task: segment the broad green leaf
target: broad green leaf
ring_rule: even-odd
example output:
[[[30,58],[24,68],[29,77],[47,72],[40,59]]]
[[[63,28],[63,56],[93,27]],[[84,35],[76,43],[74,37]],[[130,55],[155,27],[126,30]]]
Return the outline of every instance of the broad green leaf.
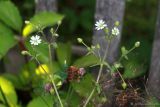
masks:
[[[22,24],[22,19],[18,10],[16,6],[10,1],[0,1],[0,21],[4,22],[4,23],[13,29],[17,31],[21,32]]]
[[[79,106],[81,102],[81,98],[78,94],[78,92],[77,94],[74,90],[70,90],[70,92],[68,88],[67,92],[65,91],[61,92],[60,94],[62,101],[63,103],[64,101],[64,107],[79,107],[78,104]]]
[[[6,79],[4,77],[0,76],[0,86],[5,97],[10,106],[11,107],[15,107],[15,106],[17,103],[17,96],[14,88],[12,83]],[[4,101],[1,91],[0,92],[0,101],[4,102]]]
[[[9,49],[13,47],[17,42],[16,39],[15,39],[13,34],[11,30],[6,27],[2,24],[0,22],[0,59],[7,53]]]
[[[62,66],[66,65],[64,64],[69,65],[71,61],[71,44],[67,43],[68,44],[58,43],[58,46],[56,50],[56,54],[59,62]]]
[[[125,70],[123,76],[125,78],[135,78],[142,75],[146,72],[146,70],[143,64],[141,64],[135,60],[134,59],[130,59],[129,61],[124,62],[124,65],[123,63]]]
[[[41,12],[37,14],[31,18],[29,23],[24,27],[23,32],[23,36],[25,37],[34,32],[40,30],[38,29],[42,29],[49,26],[52,26],[57,23],[63,19],[63,16],[59,14],[52,12]]]
[[[94,81],[93,83],[94,79],[92,76],[93,75],[87,74],[79,81],[81,82],[75,82],[77,81],[73,82],[72,81],[72,86],[75,91],[81,96],[86,97],[88,97],[90,93],[93,89],[95,86]]]
[[[31,100],[27,106],[28,107],[53,107],[53,98],[50,94],[50,96],[46,95],[48,96],[40,96],[36,98],[35,97],[32,101]]]
[[[99,58],[94,55],[86,55],[88,56],[84,56],[74,62],[73,65],[77,67],[85,67],[94,65],[99,64]]]

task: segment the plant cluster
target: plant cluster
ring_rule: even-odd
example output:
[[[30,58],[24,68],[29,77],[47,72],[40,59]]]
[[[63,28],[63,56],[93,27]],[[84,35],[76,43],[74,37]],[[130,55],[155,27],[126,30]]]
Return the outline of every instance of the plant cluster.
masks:
[[[2,103],[0,106],[4,106],[19,107],[25,105],[24,102],[18,101],[18,97],[16,92],[20,90],[24,92],[29,92],[28,95],[33,99],[27,102],[27,107],[53,107],[65,107],[69,106],[70,107],[81,106],[86,107],[90,106],[92,107],[98,104],[104,104],[107,100],[107,96],[104,94],[102,85],[99,81],[103,80],[102,75],[103,71],[107,68],[108,73],[113,79],[116,74],[121,79],[120,81],[121,87],[125,90],[128,85],[125,81],[125,78],[118,69],[123,68],[122,60],[124,59],[128,60],[128,54],[132,51],[140,46],[140,41],[136,42],[132,48],[128,50],[124,47],[121,48],[121,54],[119,59],[112,64],[108,63],[107,59],[109,50],[110,50],[112,40],[120,35],[120,32],[118,28],[119,24],[118,21],[114,23],[114,27],[111,29],[108,28],[106,22],[102,19],[97,21],[95,25],[95,30],[103,30],[105,33],[104,38],[108,43],[106,50],[105,48],[104,56],[100,55],[101,46],[98,44],[90,46],[87,45],[82,38],[77,38],[78,43],[84,45],[88,51],[86,55],[72,62],[71,57],[71,44],[66,42],[66,44],[55,41],[59,36],[57,32],[64,16],[53,12],[42,12],[35,15],[28,21],[25,21],[25,24],[23,28],[23,22],[18,10],[12,2],[8,1],[2,1],[0,4],[0,15],[3,14],[3,17],[0,16],[0,34],[9,42],[7,43],[1,40],[0,45],[2,48],[0,51],[0,57],[2,58],[8,51],[12,47],[18,44],[23,47],[20,51],[24,56],[26,60],[26,65],[22,68],[21,72],[16,75],[5,73],[0,77],[0,100]],[[99,67],[98,74],[95,80],[91,73],[90,68],[94,66]],[[5,13],[4,9],[8,9],[8,14]],[[13,36],[18,35],[20,36]]]

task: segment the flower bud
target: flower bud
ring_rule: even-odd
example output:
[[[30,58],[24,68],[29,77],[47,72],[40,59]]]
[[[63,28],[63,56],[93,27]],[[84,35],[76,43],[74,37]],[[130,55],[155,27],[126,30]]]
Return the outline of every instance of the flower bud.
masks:
[[[80,43],[84,42],[83,41],[83,39],[81,38],[77,38],[77,41]]]
[[[31,22],[26,20],[25,23],[25,24],[29,24]]]
[[[50,31],[53,35],[54,32],[54,29],[52,28],[51,27]]]
[[[52,83],[46,83],[44,87],[44,88],[46,92],[50,92],[53,88],[53,87]]]
[[[140,46],[140,42],[138,40],[135,44],[135,47],[139,47]]]
[[[95,46],[91,46],[92,50],[93,49],[97,48]]]
[[[57,25],[58,24],[59,26],[62,22],[63,21],[58,21]]]
[[[31,54],[27,51],[22,51],[21,53],[22,55],[26,55],[31,56]]]
[[[115,24],[115,26],[119,26],[120,25],[119,21],[116,21]]]
[[[56,37],[60,36],[56,33],[53,35]]]
[[[79,68],[78,74],[79,73],[82,77],[86,72],[84,68],[83,68]]]
[[[100,49],[100,45],[98,44],[96,45],[97,49]]]
[[[127,85],[124,81],[122,84],[123,89],[126,89]]]

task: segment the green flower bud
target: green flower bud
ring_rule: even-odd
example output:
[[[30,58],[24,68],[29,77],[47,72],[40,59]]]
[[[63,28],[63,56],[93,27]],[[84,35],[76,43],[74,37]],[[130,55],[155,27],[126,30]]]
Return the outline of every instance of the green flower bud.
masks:
[[[139,47],[140,46],[140,42],[138,40],[135,44],[135,47]]]
[[[122,84],[123,89],[126,89],[127,85],[124,81]]]
[[[26,20],[25,23],[25,24],[29,24],[31,22]]]
[[[83,39],[81,38],[77,38],[77,41],[80,43],[84,42],[83,41]]]
[[[31,56],[31,54],[27,51],[22,51],[21,53],[22,55],[26,55]]]
[[[57,25],[58,24],[59,26],[62,22],[63,21],[58,21]]]
[[[91,46],[92,50],[93,49],[97,48],[95,46]]]
[[[98,44],[96,45],[97,49],[100,49],[100,45]]]
[[[119,21],[116,21],[115,24],[115,26],[119,26],[120,25]]]
[[[118,69],[123,66],[119,63],[114,63],[114,67],[117,69]]]
[[[89,47],[86,48],[88,49],[86,50],[91,51],[91,48]]]
[[[50,30],[51,33],[54,33],[54,29],[52,27]]]
[[[59,36],[56,32],[54,35],[55,37],[59,37]]]

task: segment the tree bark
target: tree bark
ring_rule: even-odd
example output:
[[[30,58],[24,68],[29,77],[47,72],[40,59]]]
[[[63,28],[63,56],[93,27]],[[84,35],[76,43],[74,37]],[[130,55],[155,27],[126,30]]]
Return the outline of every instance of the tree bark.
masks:
[[[43,11],[57,11],[57,0],[35,0],[36,4],[36,12]]]
[[[116,61],[118,54],[119,45],[121,37],[121,33],[123,21],[124,12],[125,8],[125,0],[96,0],[96,4],[95,21],[102,19],[106,22],[109,29],[112,29],[114,27],[114,23],[117,21],[121,22],[120,23],[120,26],[118,28],[120,31],[120,35],[111,42],[110,47],[108,52],[108,56],[106,60],[110,63],[114,63],[112,62]],[[105,53],[104,53],[108,46],[108,44],[104,37],[104,33],[101,29],[101,31],[94,30],[93,43],[94,45],[99,44],[100,44],[101,49],[100,51],[100,55],[103,57]],[[111,85],[104,90],[106,94],[108,100],[104,106],[105,107],[112,107],[113,89],[113,85]],[[111,79],[111,77],[109,76],[107,76],[105,81],[107,82],[107,81]],[[114,82],[110,83],[113,84],[114,84]],[[106,69],[103,70],[106,71]]]
[[[109,52],[108,58],[107,58],[110,63],[114,62],[116,59],[118,55],[118,49],[120,41],[121,36],[121,32],[123,21],[124,12],[125,6],[125,0],[97,0],[96,5],[95,21],[100,20],[98,19],[102,19],[105,20],[107,24],[110,29],[113,28],[115,22],[118,21],[120,22],[120,26],[118,27],[120,31],[120,35],[112,41],[111,46]],[[102,31],[98,31],[94,30],[93,43],[94,44],[95,44],[99,43],[102,49],[100,53],[101,53],[101,56],[105,55],[104,54],[104,52],[108,44],[106,40],[104,38],[104,32]]]
[[[37,13],[43,11],[57,12],[56,11],[58,10],[57,5],[57,0],[35,0],[36,4],[36,10],[35,8],[36,12]],[[44,30],[44,32],[46,36],[47,40],[51,40],[51,37],[50,28],[48,28]],[[52,51],[52,55],[53,57],[52,58],[54,59],[54,54],[55,56],[54,51]],[[56,40],[57,39],[53,40],[56,41]]]
[[[153,45],[152,56],[151,61],[150,70],[147,86],[149,94],[159,99],[160,101],[160,1],[158,5],[158,13],[156,27],[155,36]]]

